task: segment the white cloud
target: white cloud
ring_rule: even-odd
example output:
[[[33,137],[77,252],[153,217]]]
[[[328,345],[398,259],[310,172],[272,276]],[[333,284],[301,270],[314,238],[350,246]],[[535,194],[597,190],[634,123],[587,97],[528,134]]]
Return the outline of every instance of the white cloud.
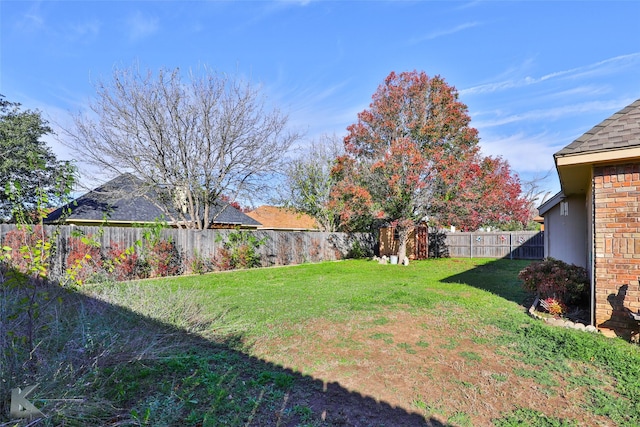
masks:
[[[134,14],[129,16],[126,22],[130,40],[135,41],[149,36],[155,33],[159,30],[159,22],[158,18],[143,15],[142,13],[138,11]]]
[[[482,153],[485,155],[496,156],[501,156],[508,160],[513,170],[521,174],[526,173],[545,173],[554,168],[553,154],[563,148],[567,143],[563,137],[551,135],[544,133],[533,135],[527,135],[523,132],[511,135],[483,138],[480,143]]]
[[[520,177],[521,183],[530,182],[535,182],[543,193],[554,194],[560,190],[560,186],[553,158],[553,154],[563,148],[567,143],[565,138],[544,133],[533,135],[528,135],[524,133],[519,133],[511,135],[500,136],[492,138],[482,139],[480,144],[482,155],[500,156],[508,161],[511,168]]]
[[[525,121],[531,122],[543,120],[557,120],[562,117],[573,116],[583,113],[592,113],[600,111],[609,112],[613,110],[620,109],[633,102],[636,98],[624,98],[611,100],[586,102],[559,106],[543,109],[532,110],[517,114],[503,115],[499,112],[495,112],[495,117],[490,119],[481,120],[472,122],[477,129],[500,126]],[[483,115],[487,115],[486,111]]]
[[[40,4],[41,3],[37,2],[31,6],[27,12],[22,15],[20,19],[15,22],[15,27],[21,31],[30,32],[36,32],[42,29],[45,29],[45,19],[43,15],[40,10]]]
[[[563,78],[580,78],[597,74],[607,74],[619,71],[626,66],[632,65],[640,61],[640,52],[630,54],[617,56],[583,66],[549,73],[539,77],[534,77],[528,76],[516,79],[511,79],[484,84],[469,88],[460,90],[460,95],[480,94],[491,93],[514,88],[529,86],[552,80]]]
[[[95,20],[91,20],[71,25],[65,30],[64,34],[67,39],[74,42],[88,43],[96,39],[96,38],[100,33],[101,27],[101,23],[97,20],[93,19]]]
[[[415,44],[436,39],[445,36],[454,34],[480,25],[478,22],[469,22],[458,25],[452,28],[444,29],[432,32],[424,36],[412,39],[410,41],[411,44]]]

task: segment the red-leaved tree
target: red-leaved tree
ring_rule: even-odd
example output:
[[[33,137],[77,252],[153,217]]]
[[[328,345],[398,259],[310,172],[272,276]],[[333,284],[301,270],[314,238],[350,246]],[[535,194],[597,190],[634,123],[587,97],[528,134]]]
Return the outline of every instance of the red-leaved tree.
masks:
[[[517,177],[512,177],[508,165],[501,159],[482,159],[479,154],[477,130],[471,127],[466,105],[458,100],[458,92],[438,76],[430,78],[423,72],[412,71],[398,74],[392,72],[374,94],[369,108],[358,114],[358,121],[347,128],[348,133],[344,141],[346,154],[337,160],[334,171],[339,180],[332,194],[334,203],[341,203],[348,218],[369,216],[380,219],[396,227],[400,241],[398,255],[402,260],[406,255],[406,246],[409,235],[417,223],[429,221],[444,225],[451,220],[468,228],[499,217],[504,214],[499,212],[496,205],[479,210],[478,203],[490,195],[492,199],[499,199],[502,206],[505,197],[509,197],[498,184],[502,181],[513,184],[507,188],[519,192]]]
[[[501,226],[513,224],[523,227],[527,224],[530,214],[527,200],[523,195],[518,176],[512,172],[508,162],[500,157],[477,157],[468,163],[451,162],[449,167],[442,170],[439,175],[437,189],[431,201],[430,214],[438,218],[439,223],[443,225],[454,225],[462,231],[473,231],[482,226]]]

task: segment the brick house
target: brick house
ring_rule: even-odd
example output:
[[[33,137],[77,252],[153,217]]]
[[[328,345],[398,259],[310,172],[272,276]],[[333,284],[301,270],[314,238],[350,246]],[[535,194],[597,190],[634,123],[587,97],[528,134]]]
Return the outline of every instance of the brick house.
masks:
[[[597,125],[554,155],[555,162],[561,185],[561,192],[538,208],[545,221],[545,255],[586,267],[591,277],[591,323],[608,335],[615,335],[628,338],[638,334],[638,324],[629,313],[640,313],[640,98]]]

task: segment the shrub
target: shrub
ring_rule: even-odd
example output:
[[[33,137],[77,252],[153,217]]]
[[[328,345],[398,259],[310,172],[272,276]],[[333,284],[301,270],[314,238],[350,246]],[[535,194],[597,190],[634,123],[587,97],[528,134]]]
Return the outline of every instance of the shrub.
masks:
[[[523,282],[524,289],[528,291],[537,293],[541,299],[554,298],[565,304],[582,304],[587,300],[589,293],[589,279],[585,268],[574,265],[570,265],[562,261],[551,258],[547,258],[542,261],[532,263],[521,271],[518,276]]]
[[[223,249],[219,250],[214,262],[219,270],[225,270],[241,268],[252,268],[261,266],[261,257],[257,250],[265,241],[265,239],[259,239],[251,233],[246,231],[234,231],[229,234],[227,240],[223,245]],[[220,236],[217,240],[221,240]]]
[[[146,255],[146,261],[148,262],[150,269],[149,275],[152,277],[161,277],[177,275],[181,273],[182,266],[181,259],[181,255],[173,241],[159,240],[154,242],[150,249]]]
[[[159,240],[154,242],[147,254],[147,258],[146,259],[151,269],[150,273],[151,277],[157,277],[176,276],[182,272],[182,258],[175,243],[165,240]]]
[[[93,275],[102,269],[102,260],[99,243],[93,239],[93,236],[72,236],[67,239],[67,254],[65,263],[67,275],[77,284],[81,284],[89,279]]]
[[[362,244],[359,240],[354,240],[351,247],[346,256],[348,258],[357,259],[361,259],[370,257],[374,254],[371,251],[371,249]]]
[[[139,258],[138,254],[134,252],[133,248],[122,248],[117,242],[110,242],[110,245],[106,252],[105,259],[103,262],[104,267],[107,271],[108,274],[118,281],[132,279],[138,277],[138,273]]]
[[[213,271],[215,266],[213,261],[202,256],[199,253],[195,252],[193,256],[188,258],[185,263],[187,271],[192,274],[204,274]]]
[[[9,267],[14,268],[18,271],[25,274],[34,274],[43,277],[47,276],[51,251],[51,245],[45,231],[41,225],[33,226],[21,226],[15,230],[8,232],[3,239],[3,260],[8,263]]]

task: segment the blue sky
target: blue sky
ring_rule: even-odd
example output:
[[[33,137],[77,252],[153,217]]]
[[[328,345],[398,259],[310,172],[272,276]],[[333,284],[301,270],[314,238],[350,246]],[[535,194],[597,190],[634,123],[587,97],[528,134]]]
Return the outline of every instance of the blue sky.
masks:
[[[0,92],[9,100],[22,103],[24,108],[41,110],[50,123],[68,125],[69,111],[81,111],[95,92],[93,81],[111,76],[113,67],[128,67],[136,63],[151,70],[179,67],[185,70],[205,65],[219,71],[240,75],[261,86],[271,101],[290,115],[290,124],[305,131],[307,140],[323,134],[344,135],[346,127],[357,120],[357,113],[367,107],[376,88],[391,71],[425,71],[429,76],[440,75],[459,91],[461,101],[468,105],[473,125],[479,130],[483,154],[504,156],[524,181],[553,171],[543,185],[551,192],[559,190],[552,155],[593,126],[640,97],[640,1],[234,1],[5,1],[0,2]],[[73,154],[50,139],[59,158],[71,159]]]

